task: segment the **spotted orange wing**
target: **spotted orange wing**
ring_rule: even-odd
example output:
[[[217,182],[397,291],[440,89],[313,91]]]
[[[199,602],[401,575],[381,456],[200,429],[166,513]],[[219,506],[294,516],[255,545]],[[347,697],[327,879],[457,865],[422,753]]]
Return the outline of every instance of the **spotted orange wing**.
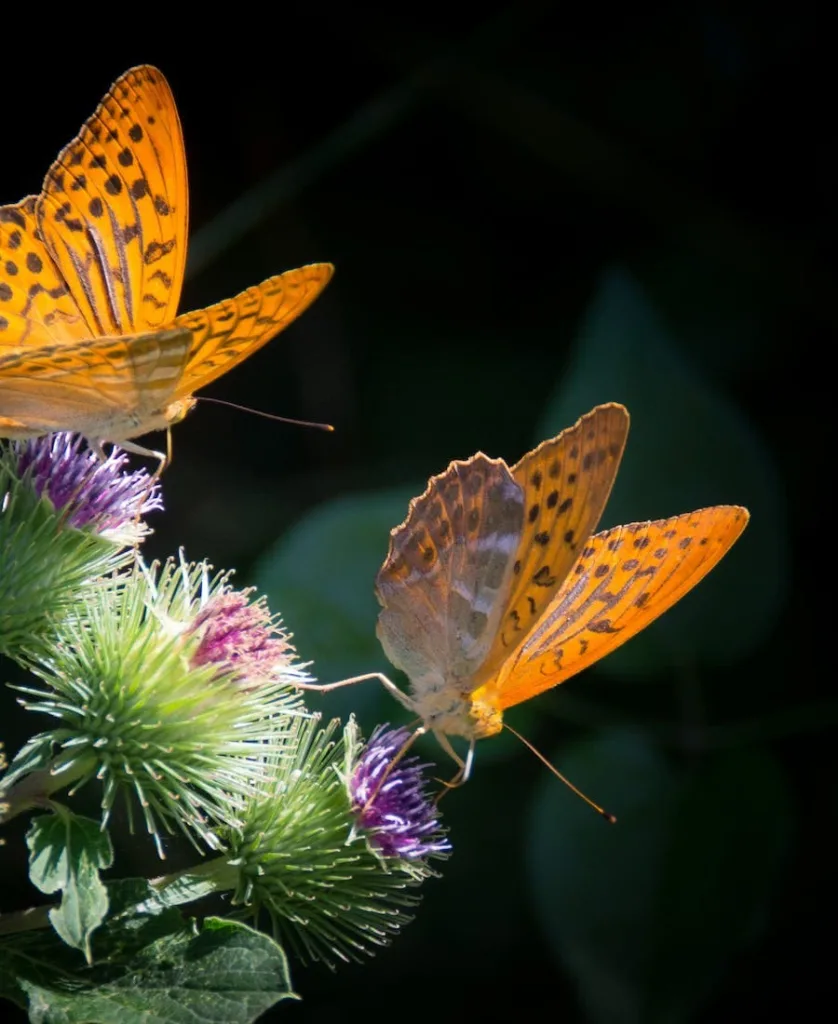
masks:
[[[42,240],[37,225],[36,198],[30,196],[13,205],[0,206],[0,356],[14,354],[24,346],[70,343],[89,336],[80,310]]]
[[[0,436],[21,439],[59,430],[82,431],[96,447],[102,438],[124,440],[139,433],[167,425],[167,410],[186,365],[193,340],[186,328],[171,328],[149,333],[101,338],[91,336],[83,315],[41,239],[34,196],[12,206],[0,207]]]
[[[504,600],[503,613],[492,648],[486,660],[486,673],[496,674],[499,664],[507,660],[526,637],[570,572],[580,552],[597,526],[613,485],[623,452],[629,427],[629,414],[622,405],[613,403],[598,406],[556,437],[544,442],[521,459],[512,469],[513,477],[523,491],[524,517],[510,589]]]
[[[515,553],[518,547],[523,517],[523,495],[505,462],[478,453],[465,461],[453,461],[445,472],[431,478],[424,493],[410,502],[406,521],[392,531],[388,555],[376,578],[376,594],[382,606],[376,632],[390,661],[409,675],[414,692],[421,695],[471,678],[485,660],[504,606],[501,598],[509,586]]]
[[[561,683],[617,648],[677,602],[715,566],[744,530],[750,516],[746,509],[736,506],[717,506],[663,520],[621,526],[595,535],[586,544],[568,578],[518,651],[494,681],[472,694],[473,700],[484,700],[503,710]]]
[[[37,218],[44,243],[86,322],[88,337],[145,332],[169,325],[176,316],[184,274],[188,224],[188,192],[186,163],[180,123],[171,91],[163,75],[154,67],[142,66],[130,70],[118,78],[76,138],[63,149],[46,176],[37,205]]]
[[[116,81],[79,134],[61,153],[45,178],[42,195],[0,210],[0,349],[0,436],[32,436],[51,428],[83,431],[97,445],[103,438],[122,442],[178,420],[188,408],[193,391],[211,382],[261,347],[306,309],[330,279],[333,267],[321,263],[282,274],[212,307],[176,317],[186,257],[188,198],[185,157],[179,119],[169,86],[160,71],[146,65],[129,70]],[[157,344],[163,363],[154,367],[154,331],[162,332]],[[113,359],[109,369],[100,363],[106,355]],[[56,351],[61,345],[73,350],[72,355]]]
[[[331,278],[334,269],[331,264],[321,263],[306,266],[272,277],[232,298],[207,308],[176,317],[174,326],[188,328],[193,337],[189,360],[177,389],[177,398],[188,397],[237,365],[264,345],[293,321],[317,298]]]

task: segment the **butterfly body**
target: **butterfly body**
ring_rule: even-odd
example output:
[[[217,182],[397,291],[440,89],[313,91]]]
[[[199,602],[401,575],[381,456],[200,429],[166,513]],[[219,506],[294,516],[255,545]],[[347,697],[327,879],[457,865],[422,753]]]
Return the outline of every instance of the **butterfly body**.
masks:
[[[94,446],[104,439],[120,443],[153,429],[163,429],[187,415],[195,399],[180,399],[174,398],[193,342],[190,330],[180,327],[137,336],[101,338],[76,346],[50,345],[28,351],[24,357],[0,355],[0,431],[9,438],[24,439],[63,429],[85,434]]]
[[[169,86],[159,70],[144,65],[127,72],[116,81],[76,138],[62,150],[46,177],[40,194],[0,208],[0,437],[27,438],[58,430],[81,431],[100,452],[102,441],[123,442],[154,430],[166,429],[184,417],[195,404],[193,394],[257,351],[310,305],[331,279],[331,264],[313,264],[273,277],[209,308],[177,316],[185,266],[188,223],[188,192],[185,155],[179,118]],[[132,444],[131,449],[164,458]]]
[[[402,694],[404,704],[414,714],[421,719],[425,730],[432,732],[439,737],[454,736],[463,738],[471,742],[495,735],[503,729],[503,712],[486,701],[475,701],[467,684],[461,686],[453,680],[440,680],[428,687],[428,678],[411,679],[411,693],[407,695]]]
[[[135,411],[98,416],[88,413],[75,417],[66,415],[52,419],[20,421],[10,416],[0,416],[0,436],[12,440],[30,440],[58,431],[68,431],[82,434],[94,450],[100,451],[103,444],[107,442],[127,447],[131,439],[155,431],[162,431],[179,422],[189,413],[196,403],[195,398],[172,403],[163,410]]]
[[[718,506],[663,520],[635,523],[594,534],[613,484],[625,444],[630,419],[622,405],[601,405],[556,437],[544,442],[513,466],[480,453],[432,478],[424,494],[410,502],[407,520],[391,532],[389,553],[375,581],[381,607],[376,631],[389,660],[409,677],[409,692],[397,696],[450,749],[447,736],[461,736],[471,743],[501,731],[504,710],[566,680],[623,643],[683,596],[727,551],[747,524],[748,512],[739,506]]]

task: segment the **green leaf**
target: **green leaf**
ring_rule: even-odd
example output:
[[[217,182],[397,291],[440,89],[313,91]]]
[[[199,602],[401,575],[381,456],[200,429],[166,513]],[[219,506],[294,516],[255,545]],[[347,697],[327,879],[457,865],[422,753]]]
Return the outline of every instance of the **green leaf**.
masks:
[[[554,779],[545,780],[532,808],[529,837],[529,871],[535,908],[554,953],[574,979],[590,1019],[598,1024],[673,1024],[693,1018],[741,952],[763,932],[792,835],[791,800],[786,781],[773,757],[758,749],[718,752],[678,772],[639,736],[632,734],[615,734],[577,745],[556,761],[561,771],[619,818],[616,825],[608,827],[580,801],[557,793]]]
[[[267,596],[272,609],[279,612],[294,635],[295,644],[305,660],[313,659],[313,670],[321,682],[330,682],[373,671],[393,672],[374,634],[379,607],[374,595],[374,579],[387,553],[390,531],[405,519],[409,499],[423,491],[422,484],[353,496],[319,506],[298,523],[261,557],[254,568],[253,581]],[[372,681],[340,690],[321,699],[326,715],[345,718],[353,710],[361,721],[399,720],[400,713],[381,686]]]
[[[17,752],[5,773],[0,778],[0,790],[7,790],[25,776],[31,773],[47,769],[51,760],[55,742],[54,735],[50,733],[40,733],[29,739]]]
[[[43,1024],[193,1024],[197,1020],[220,1024],[249,1024],[282,999],[298,997],[291,990],[286,958],[281,948],[269,937],[239,923],[209,917],[200,929],[183,919],[175,909],[108,922],[96,935],[97,964],[88,966],[49,932],[27,933],[7,938],[0,947],[0,992],[28,1009],[31,1021]],[[131,899],[139,897],[143,882],[134,886]]]
[[[99,871],[108,869],[113,863],[113,852],[108,834],[102,830],[99,822],[74,815],[62,807],[56,814],[34,817],[26,837],[30,853],[30,880],[42,892],[48,895],[61,891],[62,895],[60,907],[49,910],[49,918],[55,930],[65,943],[83,952],[87,960],[91,961],[90,939],[93,932],[103,921],[108,911],[107,891],[99,876]]]
[[[199,871],[181,873],[175,878],[164,885],[159,886],[153,886],[155,904],[161,907],[174,907],[199,900],[218,892],[218,887],[211,873],[203,873]],[[213,862],[205,862],[205,866],[210,867]]]
[[[753,514],[746,532],[723,562],[672,610],[597,666],[603,671],[619,675],[652,675],[699,660],[709,663],[727,663],[744,656],[766,639],[776,620],[788,579],[785,509],[778,477],[768,450],[739,411],[689,364],[652,306],[630,278],[617,269],[605,277],[579,333],[571,360],[545,413],[537,440],[553,435],[598,403],[612,401],[624,402],[631,414],[631,429],[626,451],[601,527],[660,518],[719,503],[745,504]]]

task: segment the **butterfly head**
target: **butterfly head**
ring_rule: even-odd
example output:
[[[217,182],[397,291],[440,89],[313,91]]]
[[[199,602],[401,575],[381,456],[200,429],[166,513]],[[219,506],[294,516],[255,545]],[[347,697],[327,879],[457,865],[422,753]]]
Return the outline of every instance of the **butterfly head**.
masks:
[[[478,700],[470,699],[469,716],[472,729],[472,738],[477,739],[483,739],[497,734],[503,729],[503,714],[500,708],[485,700]]]
[[[197,400],[193,397],[186,397],[188,398],[179,399],[169,404],[166,408],[164,414],[166,424],[170,426],[183,420],[194,407]]]

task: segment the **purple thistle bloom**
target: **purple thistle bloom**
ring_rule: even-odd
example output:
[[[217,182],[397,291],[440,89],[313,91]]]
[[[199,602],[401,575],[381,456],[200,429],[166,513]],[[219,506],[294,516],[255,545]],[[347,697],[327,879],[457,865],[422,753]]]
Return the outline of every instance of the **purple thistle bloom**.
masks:
[[[31,470],[32,484],[39,496],[47,496],[57,510],[64,513],[66,524],[75,528],[91,527],[95,532],[128,542],[138,539],[146,532],[138,523],[141,515],[163,508],[159,485],[156,481],[152,484],[147,470],[123,472],[129,456],[115,448],[103,462],[91,449],[83,450],[84,437],[66,432],[60,432],[16,444],[19,475]]]
[[[418,859],[449,852],[452,847],[441,831],[436,806],[425,792],[425,779],[422,772],[427,765],[418,763],[418,756],[406,756],[399,760],[381,784],[381,780],[388,768],[410,738],[411,732],[407,728],[391,729],[379,725],[373,732],[367,745],[360,756],[349,784],[353,809],[359,813],[358,825],[371,832],[370,838],[384,856]]]
[[[283,669],[287,675],[298,674],[299,670],[291,670],[295,652],[287,636],[278,626],[262,600],[250,604],[247,599],[248,591],[226,591],[216,595],[201,608],[190,627],[189,633],[202,632],[201,638],[192,659],[195,666],[215,663],[224,671],[233,670],[250,684],[258,684],[261,680],[274,679]]]

